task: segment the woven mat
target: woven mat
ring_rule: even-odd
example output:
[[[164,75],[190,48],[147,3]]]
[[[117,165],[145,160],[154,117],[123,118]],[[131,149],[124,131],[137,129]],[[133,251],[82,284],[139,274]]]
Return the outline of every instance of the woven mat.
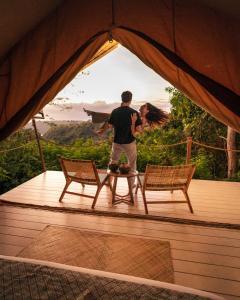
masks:
[[[19,257],[29,258],[50,261],[70,265],[129,275],[173,283],[174,277],[173,268],[170,251],[170,243],[163,241],[130,237],[92,232],[54,226],[47,226],[33,243],[20,252]]]

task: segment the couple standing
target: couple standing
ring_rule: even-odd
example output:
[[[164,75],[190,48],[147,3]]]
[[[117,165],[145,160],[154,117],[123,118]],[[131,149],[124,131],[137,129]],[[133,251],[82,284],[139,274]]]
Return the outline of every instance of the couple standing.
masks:
[[[113,110],[109,118],[108,122],[108,126],[114,128],[114,138],[112,146],[112,150],[111,154],[110,163],[118,163],[122,152],[126,154],[130,168],[130,172],[136,172],[137,152],[135,136],[137,132],[142,132],[142,127],[143,123],[138,112],[130,107],[132,99],[132,94],[130,91],[126,91],[121,94],[122,101],[121,106]],[[134,182],[134,176],[131,183],[133,188]]]

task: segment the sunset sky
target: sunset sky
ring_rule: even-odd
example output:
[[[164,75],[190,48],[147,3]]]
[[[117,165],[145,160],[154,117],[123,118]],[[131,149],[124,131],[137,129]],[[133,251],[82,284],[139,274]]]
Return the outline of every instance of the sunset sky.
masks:
[[[133,94],[133,102],[137,101],[145,101],[158,103],[162,102],[165,107],[168,102],[168,93],[165,92],[165,88],[171,85],[145,65],[134,55],[124,47],[121,46],[116,49],[92,65],[84,71],[89,75],[79,75],[56,96],[58,97],[69,98],[68,102],[79,103],[83,102],[88,103],[93,103],[97,101],[104,101],[107,103],[111,103],[120,101],[120,96],[123,90],[130,90]]]

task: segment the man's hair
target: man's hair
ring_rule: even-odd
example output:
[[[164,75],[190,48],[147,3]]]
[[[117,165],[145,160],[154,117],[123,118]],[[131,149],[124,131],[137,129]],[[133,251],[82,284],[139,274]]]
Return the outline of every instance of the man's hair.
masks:
[[[122,102],[126,103],[131,101],[132,99],[132,93],[129,91],[125,91],[121,94]]]

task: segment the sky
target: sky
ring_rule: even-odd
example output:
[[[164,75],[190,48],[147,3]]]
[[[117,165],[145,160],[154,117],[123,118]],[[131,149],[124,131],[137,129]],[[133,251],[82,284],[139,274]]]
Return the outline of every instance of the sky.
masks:
[[[144,101],[155,103],[159,103],[163,102],[165,107],[169,101],[168,93],[164,92],[166,87],[171,85],[143,63],[133,54],[122,45],[102,58],[86,69],[84,70],[84,74],[79,74],[54,98],[68,98],[68,103],[93,103],[99,101],[103,101],[107,103],[112,103],[120,101],[120,97],[123,90],[130,90],[133,94],[133,102]]]

